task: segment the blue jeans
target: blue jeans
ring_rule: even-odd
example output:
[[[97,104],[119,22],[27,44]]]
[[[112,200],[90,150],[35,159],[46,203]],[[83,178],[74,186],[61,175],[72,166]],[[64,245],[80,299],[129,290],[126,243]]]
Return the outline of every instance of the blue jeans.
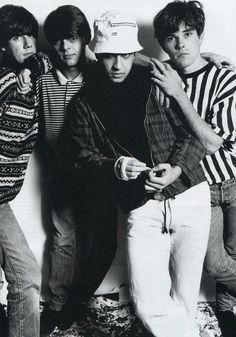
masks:
[[[216,293],[217,307],[219,311],[231,310],[234,305],[236,305],[236,177],[219,184],[215,184],[210,187],[211,193],[211,224],[210,233],[207,252],[205,260],[205,269],[216,282]]]
[[[68,300],[70,287],[72,283],[75,266],[76,250],[76,234],[73,207],[68,205],[61,209],[56,210],[53,208],[51,209],[53,226],[54,226],[53,239],[51,253],[51,271],[49,279],[49,285],[51,293],[49,305],[52,310],[61,310],[63,306]]]
[[[39,293],[41,280],[41,276],[39,268],[34,256],[29,247],[22,231],[8,203],[2,205],[0,205],[0,238],[1,260],[1,266],[5,274],[6,279],[8,283],[8,293],[7,297],[8,307],[9,329],[9,337],[39,337],[39,323],[40,319],[39,308]]]

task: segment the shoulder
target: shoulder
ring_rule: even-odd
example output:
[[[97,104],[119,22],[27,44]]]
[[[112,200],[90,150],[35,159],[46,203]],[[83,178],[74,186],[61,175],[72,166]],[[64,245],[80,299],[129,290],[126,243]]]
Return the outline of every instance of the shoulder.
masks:
[[[150,80],[150,71],[149,67],[145,66],[137,65],[134,64],[132,68],[132,72],[133,72],[134,79],[136,79],[149,82]]]
[[[38,77],[37,82],[41,84],[53,82],[57,81],[56,80],[56,76],[54,70],[51,70],[45,74],[42,75]]]

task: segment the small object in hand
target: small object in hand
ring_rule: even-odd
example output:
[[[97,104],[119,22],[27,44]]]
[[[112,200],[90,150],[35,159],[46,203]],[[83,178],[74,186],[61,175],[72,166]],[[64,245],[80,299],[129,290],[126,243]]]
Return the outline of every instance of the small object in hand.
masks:
[[[157,177],[162,177],[164,172],[166,171],[163,169],[161,170],[155,171],[156,178]]]

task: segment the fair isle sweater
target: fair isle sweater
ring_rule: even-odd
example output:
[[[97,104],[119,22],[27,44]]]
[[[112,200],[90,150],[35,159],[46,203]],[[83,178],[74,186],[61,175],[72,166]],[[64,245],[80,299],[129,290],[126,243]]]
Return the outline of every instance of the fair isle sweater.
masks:
[[[17,71],[16,67],[8,65],[0,68],[0,204],[13,200],[20,191],[24,181],[28,161],[36,142],[38,130],[38,115],[36,107],[36,103],[34,89],[25,95],[19,94],[17,90]],[[27,65],[23,66],[30,69],[33,76],[37,77],[41,73],[45,72],[50,69],[50,62],[48,58],[44,53],[34,54],[31,60],[27,60]]]

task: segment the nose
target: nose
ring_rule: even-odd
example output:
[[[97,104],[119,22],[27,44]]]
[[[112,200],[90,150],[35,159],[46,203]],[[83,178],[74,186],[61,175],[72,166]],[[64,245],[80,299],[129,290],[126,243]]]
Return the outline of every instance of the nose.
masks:
[[[120,55],[116,55],[114,58],[113,68],[117,70],[120,70],[122,65],[121,58],[121,56]]]
[[[23,36],[24,42],[24,47],[25,49],[30,48],[31,48],[33,44],[32,39],[32,37],[27,35],[25,35]]]
[[[184,39],[180,37],[176,39],[176,49],[180,49],[184,48]]]
[[[60,45],[62,50],[68,50],[70,47],[70,42],[66,39],[63,40],[62,39]]]

